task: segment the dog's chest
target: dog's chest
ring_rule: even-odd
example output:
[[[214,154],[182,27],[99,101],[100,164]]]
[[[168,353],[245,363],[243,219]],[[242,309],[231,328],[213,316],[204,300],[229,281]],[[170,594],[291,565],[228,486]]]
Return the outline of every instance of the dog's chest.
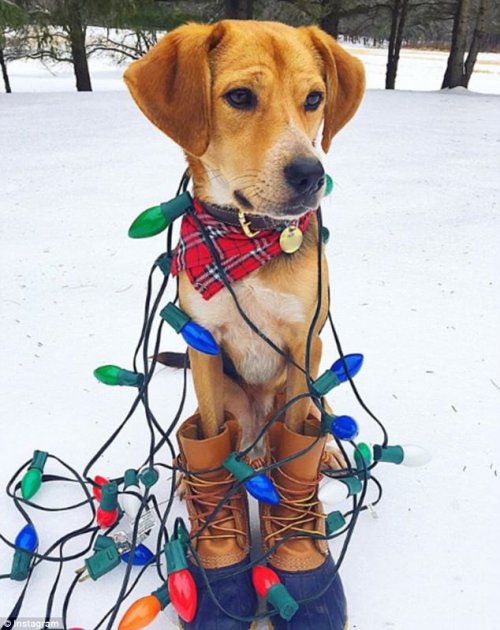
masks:
[[[192,292],[188,298],[190,311],[196,314],[196,321],[210,330],[232,360],[240,376],[250,385],[260,385],[268,382],[284,368],[284,359],[263,340],[251,330],[239,313],[233,299],[225,288],[206,302],[198,293]],[[267,287],[255,274],[233,285],[234,290],[241,308],[258,329],[282,349],[286,350],[287,342],[293,325],[304,321],[304,312],[302,302],[292,293],[277,292]]]

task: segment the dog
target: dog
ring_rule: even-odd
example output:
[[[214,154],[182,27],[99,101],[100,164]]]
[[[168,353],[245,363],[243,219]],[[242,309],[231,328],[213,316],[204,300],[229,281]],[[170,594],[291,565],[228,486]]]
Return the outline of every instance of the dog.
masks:
[[[135,101],[146,116],[184,150],[193,182],[195,196],[205,203],[244,217],[248,225],[261,216],[276,222],[294,222],[320,204],[326,177],[315,142],[322,124],[321,147],[327,153],[334,135],[351,119],[360,104],[365,86],[363,65],[327,34],[315,26],[295,28],[278,23],[228,20],[211,25],[187,24],[170,33],[142,58],[130,66],[123,76]],[[305,375],[273,350],[242,319],[227,289],[205,301],[182,270],[179,275],[179,295],[181,308],[212,333],[222,349],[222,355],[212,356],[190,349],[190,361],[204,437],[217,435],[227,409],[240,419],[244,444],[251,443],[278,399],[289,400],[307,390]],[[278,256],[237,283],[233,287],[241,307],[260,330],[301,367],[305,362],[307,332],[317,304],[317,220],[312,216],[299,251]],[[311,346],[310,368],[313,378],[317,377],[322,349],[319,334],[328,313],[328,271],[324,253],[322,259],[322,303]],[[317,413],[310,399],[302,399],[287,410],[285,422],[296,430],[310,411]],[[224,358],[231,366],[231,375],[224,368]]]
[[[308,395],[307,370],[314,381],[318,375],[322,347],[319,335],[328,315],[328,271],[316,214],[327,180],[315,142],[322,126],[321,146],[326,153],[335,134],[352,118],[362,99],[365,84],[362,64],[316,26],[294,28],[278,23],[229,20],[210,25],[189,24],[174,30],[125,71],[125,79],[132,96],[146,116],[184,150],[193,184],[194,201],[181,223],[179,244],[173,253],[172,273],[178,277],[179,305],[193,320],[213,334],[221,352],[214,355],[189,348],[189,358],[199,410],[176,431],[179,447],[178,468],[183,471],[184,496],[191,525],[192,556],[187,563],[198,590],[198,598],[187,598],[178,610],[186,630],[217,628],[249,630],[257,604],[250,568],[251,533],[247,491],[259,500],[262,542],[267,562],[288,594],[272,601],[270,626],[276,630],[347,629],[347,607],[343,588],[324,535],[326,517],[318,493],[322,465],[343,467],[342,456],[332,453],[325,458],[326,437],[317,405]],[[270,464],[256,486],[234,486],[255,473],[243,459],[248,454],[255,468]],[[289,403],[277,422],[266,422],[285,403]]]

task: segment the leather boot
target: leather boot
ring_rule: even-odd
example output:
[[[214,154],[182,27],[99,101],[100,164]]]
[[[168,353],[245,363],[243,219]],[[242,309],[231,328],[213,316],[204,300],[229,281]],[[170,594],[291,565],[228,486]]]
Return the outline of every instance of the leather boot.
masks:
[[[319,421],[311,416],[304,422],[301,432],[293,432],[282,422],[277,422],[271,428],[268,435],[269,461],[277,462],[311,447],[309,451],[273,470],[271,476],[281,498],[279,506],[260,504],[261,516],[262,540],[266,552],[289,534],[299,535],[279,545],[268,559],[269,566],[276,571],[281,581],[297,601],[312,598],[309,602],[300,604],[299,609],[290,621],[284,621],[277,613],[270,617],[270,625],[277,630],[345,630],[347,623],[346,602],[341,581],[338,575],[326,541],[312,539],[300,534],[310,532],[324,535],[325,531],[325,516],[317,496],[321,462],[326,439],[321,433]]]
[[[249,528],[247,499],[245,491],[242,487],[217,514],[208,527],[192,540],[215,597],[225,610],[238,617],[253,617],[257,607],[256,597],[251,580],[251,572],[245,568],[249,561]],[[177,433],[182,468],[189,471],[183,478],[186,489],[185,498],[193,537],[201,529],[221,499],[234,486],[235,478],[221,466],[231,452],[240,449],[241,431],[238,421],[226,413],[226,420],[218,436],[206,439],[201,438],[200,417],[195,415],[184,422]],[[202,571],[194,558],[190,558],[190,570],[196,583],[198,591],[198,604],[196,616],[191,623],[182,622],[182,627],[188,630],[245,630],[251,626],[251,622],[241,622],[224,613],[214,602],[206,586]],[[195,472],[216,468],[222,468],[211,473]]]

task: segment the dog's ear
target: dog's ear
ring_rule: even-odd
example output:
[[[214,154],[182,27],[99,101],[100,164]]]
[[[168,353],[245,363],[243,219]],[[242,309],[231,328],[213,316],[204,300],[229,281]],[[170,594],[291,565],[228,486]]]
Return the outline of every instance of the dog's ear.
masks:
[[[327,90],[322,141],[322,147],[324,151],[328,151],[333,137],[354,115],[362,99],[365,88],[365,74],[363,64],[358,59],[351,55],[337,43],[335,39],[317,27],[312,26],[302,28],[307,34],[312,44],[322,60]]]
[[[223,25],[212,26],[192,23],[179,27],[168,34],[140,59],[132,63],[125,72],[124,79],[134,99],[141,110],[152,122],[190,154],[200,157],[206,150],[209,142],[210,120],[210,82],[209,53],[222,39],[224,32]]]

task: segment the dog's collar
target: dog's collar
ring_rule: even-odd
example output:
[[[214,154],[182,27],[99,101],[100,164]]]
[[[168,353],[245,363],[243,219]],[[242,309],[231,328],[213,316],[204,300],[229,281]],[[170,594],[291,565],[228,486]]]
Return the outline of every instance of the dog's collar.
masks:
[[[173,253],[171,272],[175,277],[180,271],[185,271],[193,286],[207,300],[224,288],[227,282],[231,283],[241,280],[281,254],[291,255],[299,250],[313,215],[314,211],[305,214],[294,223],[272,229],[283,225],[275,221],[272,228],[266,223],[266,229],[259,230],[249,237],[238,220],[234,225],[217,216],[211,215],[197,197],[192,202],[192,209],[183,216],[181,225],[179,242]],[[229,220],[234,220],[234,215]]]
[[[204,202],[197,198],[196,200],[208,214],[220,221],[234,227],[240,227],[247,237],[252,238],[256,236],[262,230],[282,230],[291,225],[296,225],[298,221],[314,210],[312,210],[294,220],[288,221],[276,219],[260,215],[254,215],[245,213],[241,210],[227,206],[221,206]]]

